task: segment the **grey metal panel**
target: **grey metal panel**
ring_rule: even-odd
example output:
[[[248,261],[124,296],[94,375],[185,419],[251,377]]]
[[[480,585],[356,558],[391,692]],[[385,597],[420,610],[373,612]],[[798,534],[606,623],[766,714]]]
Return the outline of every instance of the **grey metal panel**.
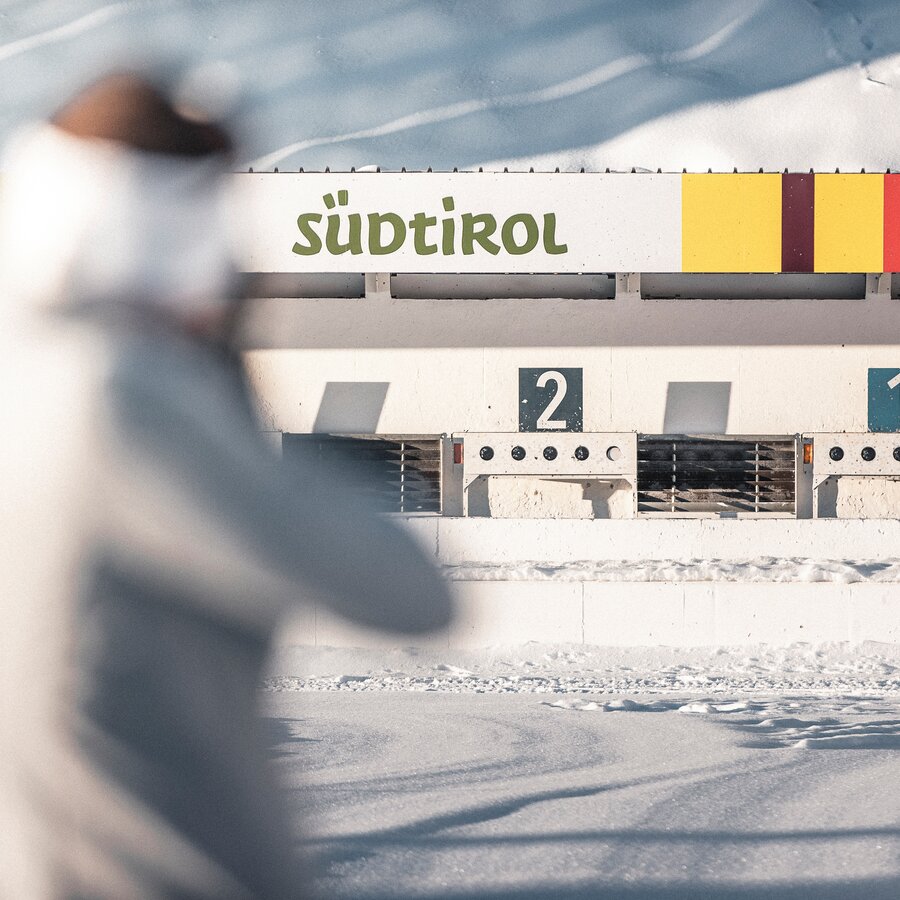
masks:
[[[863,299],[866,293],[865,274],[779,273],[644,273],[641,277],[641,297],[648,299],[831,299],[842,300]]]
[[[270,299],[251,301],[241,341],[243,349],[491,347],[671,347],[823,345],[844,346],[896,343],[898,319],[894,304],[887,300],[814,300],[808,299],[748,300],[611,301],[548,299],[517,299],[433,301],[394,299],[383,301],[336,299]]]
[[[249,298],[362,298],[365,293],[365,282],[363,273],[245,273],[241,280],[242,296]]]
[[[615,295],[615,275],[610,273],[586,274],[437,274],[423,275],[397,274],[392,277],[392,293],[395,297],[407,299],[469,299],[524,298],[601,299],[612,299]]]

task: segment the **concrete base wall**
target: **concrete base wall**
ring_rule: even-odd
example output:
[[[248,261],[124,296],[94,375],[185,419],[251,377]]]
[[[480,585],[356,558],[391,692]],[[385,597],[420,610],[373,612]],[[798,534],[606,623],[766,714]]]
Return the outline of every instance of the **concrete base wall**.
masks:
[[[900,557],[900,519],[759,520],[699,519],[664,520],[642,519],[571,520],[563,519],[503,519],[423,516],[407,518],[407,526],[442,566],[477,562],[500,564],[527,562],[563,563],[608,560],[748,560],[762,557],[793,558],[799,557],[820,560],[882,560]]]
[[[314,602],[292,622],[286,639],[298,643],[330,646],[464,648],[523,644],[529,641],[617,646],[696,646],[878,641],[900,644],[900,584],[817,582],[698,582],[484,581],[450,581],[460,612],[452,627],[427,638],[404,639],[347,624]],[[762,557],[806,557],[818,560],[888,559],[900,556],[900,522],[892,520],[729,521],[553,520],[502,521],[422,517],[408,519],[407,525],[438,563],[445,566],[476,562],[505,564],[532,561],[562,563],[583,560],[721,559],[746,560]]]
[[[404,639],[349,624],[320,608],[291,622],[287,639],[294,643],[350,647],[385,647],[470,648],[517,645],[529,642],[589,644],[607,646],[666,646],[679,647],[739,645],[877,641],[900,644],[900,585],[815,583],[583,583],[479,581],[450,583],[459,605],[459,615],[451,628],[426,638]]]

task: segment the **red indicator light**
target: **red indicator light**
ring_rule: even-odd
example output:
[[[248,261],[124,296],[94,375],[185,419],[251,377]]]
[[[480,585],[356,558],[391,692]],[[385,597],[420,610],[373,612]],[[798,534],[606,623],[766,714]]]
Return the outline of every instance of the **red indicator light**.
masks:
[[[453,460],[454,464],[462,464],[463,460],[463,442],[453,442]]]
[[[803,447],[803,464],[807,465],[812,464],[813,460],[813,444],[804,442]]]

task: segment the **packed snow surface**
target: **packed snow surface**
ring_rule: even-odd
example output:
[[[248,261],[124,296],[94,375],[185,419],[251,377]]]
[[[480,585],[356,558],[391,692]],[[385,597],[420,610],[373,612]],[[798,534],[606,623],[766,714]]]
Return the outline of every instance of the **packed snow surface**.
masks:
[[[316,862],[322,895],[337,898],[504,898],[510,900],[613,898],[781,898],[895,900],[900,894],[900,651],[871,643],[861,648],[844,646],[686,652],[535,646],[476,653],[370,652],[295,648],[283,652],[264,695],[275,762],[295,801],[303,846]]]
[[[877,169],[899,165],[894,123],[900,72],[900,22],[894,0],[570,0],[557,4],[539,0],[382,0],[378,2],[295,0],[46,0],[0,4],[0,71],[6,91],[0,109],[0,141],[26,120],[52,112],[74,87],[111,66],[133,66],[160,59],[197,69],[183,84],[184,100],[235,112],[244,150],[241,162],[262,169],[348,170],[352,166],[448,170],[459,167],[566,169],[732,170]]]
[[[276,656],[265,684],[269,691],[413,692],[595,695],[695,693],[719,696],[730,693],[768,693],[865,694],[900,698],[900,645],[868,642],[857,645],[838,643],[823,645],[800,644],[784,647],[674,649],[663,647],[633,648],[530,644],[519,647],[484,650],[427,650],[423,649],[361,650],[322,647],[284,647]]]

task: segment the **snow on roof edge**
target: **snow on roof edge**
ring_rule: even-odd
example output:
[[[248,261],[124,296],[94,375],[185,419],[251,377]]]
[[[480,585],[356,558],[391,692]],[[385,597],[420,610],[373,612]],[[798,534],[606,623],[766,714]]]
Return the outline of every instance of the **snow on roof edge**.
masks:
[[[238,171],[233,174],[832,174],[884,174],[893,174],[891,168],[873,170],[862,167],[858,170],[838,167],[834,169],[768,169],[764,168],[720,170],[709,169],[652,169],[644,167],[594,169],[586,167],[566,169],[557,166],[553,171],[529,169],[511,170],[506,166],[502,169],[454,167],[446,170],[420,169],[367,167],[332,170],[329,166],[322,169],[281,169],[277,166],[272,169],[256,170],[252,167]]]

